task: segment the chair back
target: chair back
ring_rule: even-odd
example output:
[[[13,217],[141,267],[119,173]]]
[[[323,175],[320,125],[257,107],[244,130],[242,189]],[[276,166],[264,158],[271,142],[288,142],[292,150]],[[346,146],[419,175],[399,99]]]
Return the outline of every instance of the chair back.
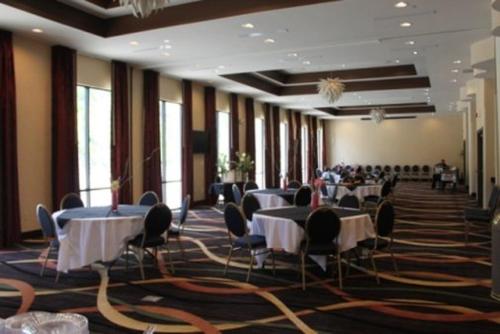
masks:
[[[321,178],[323,173],[320,169],[316,169],[315,173],[317,178]]]
[[[395,188],[397,184],[399,181],[399,174],[395,174],[392,180],[392,188]]]
[[[384,168],[384,172],[389,173],[390,173],[392,169],[391,166],[387,165],[385,165]]]
[[[390,194],[392,186],[391,182],[389,181],[385,181],[382,187],[381,192],[381,197],[385,198],[386,197]]]
[[[385,177],[385,172],[383,171],[381,172],[380,173],[378,177],[379,177],[379,179],[383,180]]]
[[[367,165],[365,168],[365,170],[367,173],[371,173],[373,169],[371,165]]]
[[[338,204],[339,207],[352,208],[358,209],[360,208],[360,204],[359,199],[356,197],[357,196],[345,194],[340,200]]]
[[[375,220],[376,221],[377,235],[379,236],[386,237],[391,235],[394,227],[395,214],[393,206],[389,201],[383,201],[378,207]]]
[[[238,205],[242,204],[241,203],[241,200],[242,196],[240,190],[236,184],[233,184],[232,187],[232,191],[234,202]]]
[[[183,225],[186,220],[187,220],[188,212],[190,207],[191,197],[190,195],[187,195],[183,201],[179,218],[179,225]]]
[[[60,210],[84,207],[84,204],[80,196],[76,193],[67,193],[62,199],[60,203]]]
[[[410,169],[411,169],[409,165],[405,165],[403,168],[403,171],[408,173],[409,171],[410,173]]]
[[[310,204],[311,200],[312,191],[310,187],[308,186],[301,186],[294,196],[294,205],[297,206],[306,206]]]
[[[500,189],[498,186],[494,186],[490,194],[489,200],[488,203],[488,207],[490,211],[490,214],[494,214],[493,213],[496,209],[498,204],[498,200],[500,197]]]
[[[401,172],[401,166],[400,165],[396,165],[394,168],[394,171],[397,173]]]
[[[305,226],[305,232],[307,247],[311,244],[324,244],[331,243],[338,237],[341,226],[341,222],[339,218],[331,208],[322,207],[313,211],[307,218]]]
[[[422,171],[427,174],[428,173],[430,172],[430,167],[428,165],[424,165],[422,168]]]
[[[248,181],[244,184],[243,191],[246,192],[250,190],[254,190],[259,189],[258,185],[253,181]]]
[[[375,168],[376,171],[381,171],[382,169],[383,168],[379,165],[376,165]]]
[[[148,211],[145,217],[144,222],[144,235],[145,239],[153,237],[161,236],[165,231],[169,229],[172,219],[172,214],[170,209],[163,203],[157,203]]]
[[[247,232],[246,224],[246,220],[242,211],[236,204],[232,203],[228,203],[224,210],[224,219],[227,227],[230,233],[231,233],[237,237],[243,237]]]
[[[420,171],[420,167],[418,165],[414,165],[412,168],[412,171],[415,172],[419,172]]]
[[[44,205],[40,204],[36,206],[36,213],[38,222],[41,227],[44,237],[48,239],[49,238],[56,238],[56,232],[55,223],[51,215]]]
[[[259,202],[255,195],[251,193],[246,193],[248,194],[245,194],[242,200],[242,208],[247,220],[252,222],[253,214],[253,213],[260,209],[261,209],[260,203]]]
[[[288,183],[288,188],[297,189],[299,189],[301,186],[302,185],[300,181],[296,180],[293,180]]]
[[[153,205],[160,203],[158,195],[153,191],[146,191],[146,192],[142,194],[139,200],[138,204],[144,206],[155,206]]]
[[[320,190],[323,197],[328,197],[328,190],[326,184],[322,184],[320,187]]]

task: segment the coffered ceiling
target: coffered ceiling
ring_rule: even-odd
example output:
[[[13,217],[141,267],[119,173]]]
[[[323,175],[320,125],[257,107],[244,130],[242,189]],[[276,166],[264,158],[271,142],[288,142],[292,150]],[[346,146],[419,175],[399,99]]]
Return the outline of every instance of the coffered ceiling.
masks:
[[[153,69],[169,76],[200,81],[226,91],[250,95],[261,101],[331,118],[344,116],[348,106],[355,106],[359,117],[375,105],[407,105],[390,109],[398,116],[434,108],[438,114],[454,112],[452,101],[458,100],[459,87],[472,77],[468,70],[470,44],[490,35],[490,0],[407,0],[408,8],[394,8],[395,0],[345,0],[341,1],[295,0],[172,0],[168,7],[146,20],[132,18],[129,9],[117,7],[112,0],[70,0],[48,1],[26,0],[0,0],[0,27],[54,44],[63,44],[95,57],[126,61],[144,69]],[[337,76],[346,82],[346,94],[333,106],[316,94],[316,82],[324,76]],[[33,34],[32,28],[42,28],[43,34]],[[403,22],[410,22],[412,27],[400,27]]]

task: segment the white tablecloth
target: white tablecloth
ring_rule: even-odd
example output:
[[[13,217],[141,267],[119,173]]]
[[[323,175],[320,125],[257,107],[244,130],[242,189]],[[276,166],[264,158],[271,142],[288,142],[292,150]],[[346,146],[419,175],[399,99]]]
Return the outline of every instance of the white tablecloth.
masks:
[[[276,194],[259,193],[257,192],[252,194],[256,197],[259,202],[262,209],[271,208],[282,207],[291,206],[291,204],[286,200],[282,197]]]
[[[267,248],[283,250],[289,253],[297,254],[300,250],[300,243],[304,238],[305,230],[291,219],[266,216],[265,213],[254,213],[250,230],[251,234],[261,235],[265,236],[266,240]],[[338,239],[340,250],[342,252],[355,248],[358,242],[366,239],[375,237],[374,227],[369,214],[361,214],[359,215],[341,218],[341,227]],[[324,269],[326,269],[326,256],[310,256]],[[258,265],[261,266],[268,254],[261,254],[256,257]]]
[[[380,196],[381,194],[382,185],[379,184],[367,185],[358,186],[353,190],[349,190],[346,186],[338,185],[339,186],[331,185],[327,185],[328,196],[332,198],[335,187],[338,187],[336,198],[340,199],[347,194],[356,196],[360,201],[363,201],[365,196],[375,195],[376,196]]]
[[[117,258],[123,253],[126,243],[142,232],[144,223],[144,217],[108,217],[106,218],[95,218],[73,219],[66,223],[62,229],[56,223],[56,230],[60,245],[58,253],[58,257],[57,270],[62,272],[83,267],[99,261],[111,261]],[[53,214],[54,221],[57,221],[57,217],[64,211],[58,211]]]

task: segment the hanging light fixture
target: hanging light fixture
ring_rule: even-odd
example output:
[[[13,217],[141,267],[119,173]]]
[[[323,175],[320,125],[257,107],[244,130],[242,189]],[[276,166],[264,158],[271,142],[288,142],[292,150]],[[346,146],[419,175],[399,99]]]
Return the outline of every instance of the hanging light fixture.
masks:
[[[377,124],[379,124],[385,119],[386,113],[384,109],[380,108],[375,108],[370,111],[370,116],[373,121]]]
[[[145,18],[149,16],[153,13],[161,9],[171,1],[169,0],[119,0],[120,6],[131,6],[134,16],[141,18]]]
[[[318,85],[318,93],[322,96],[331,104],[337,101],[342,95],[345,88],[345,85],[341,82],[339,78],[328,78],[324,79],[321,79]]]

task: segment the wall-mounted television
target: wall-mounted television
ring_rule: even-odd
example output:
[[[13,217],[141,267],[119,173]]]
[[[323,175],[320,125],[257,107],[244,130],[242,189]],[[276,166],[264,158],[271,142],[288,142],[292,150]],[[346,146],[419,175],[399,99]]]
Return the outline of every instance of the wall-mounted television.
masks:
[[[193,153],[196,154],[204,154],[208,152],[209,142],[209,136],[208,132],[202,131],[194,131],[192,132],[193,136]]]

